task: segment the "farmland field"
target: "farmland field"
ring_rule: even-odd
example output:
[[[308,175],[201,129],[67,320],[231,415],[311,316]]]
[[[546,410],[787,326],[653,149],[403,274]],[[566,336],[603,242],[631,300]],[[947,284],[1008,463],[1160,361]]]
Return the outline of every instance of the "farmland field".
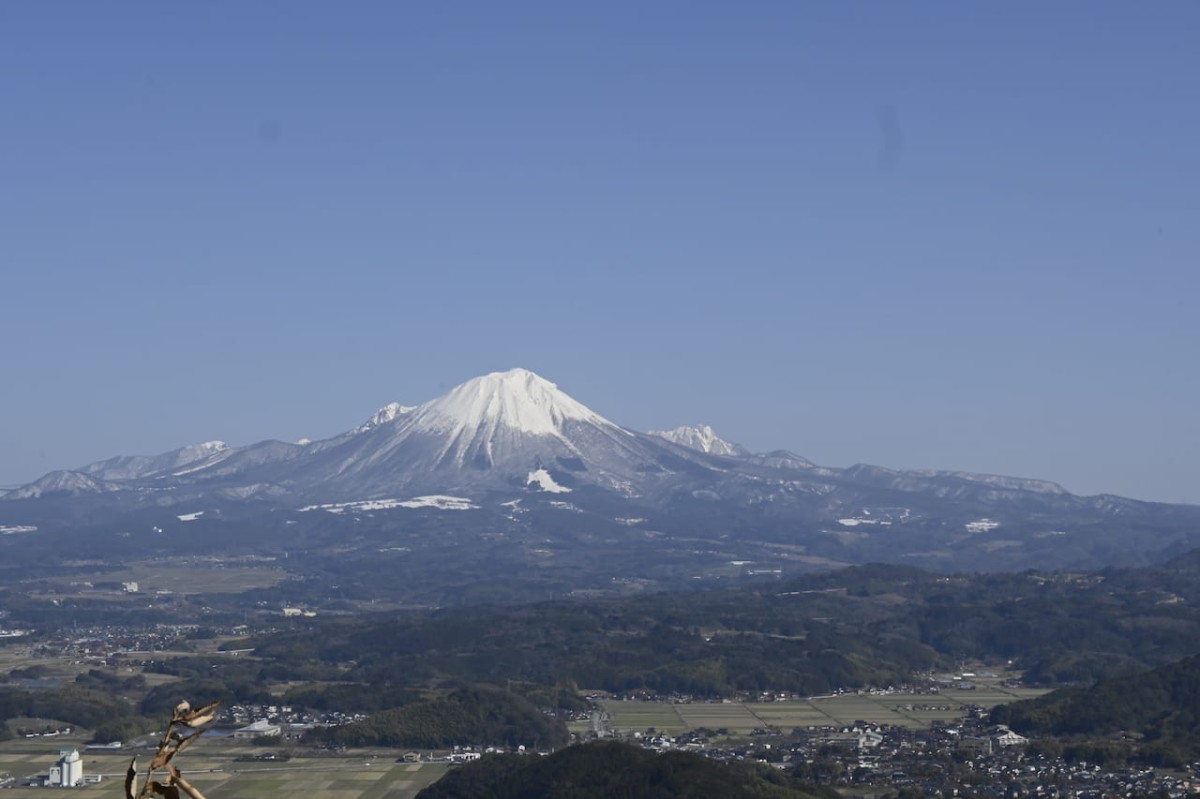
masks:
[[[129,564],[118,569],[105,569],[46,580],[56,586],[61,595],[69,595],[72,588],[77,588],[83,582],[105,582],[110,583],[137,582],[141,594],[129,595],[111,594],[116,597],[124,596],[131,601],[144,601],[146,596],[163,590],[181,594],[210,593],[241,593],[248,590],[273,586],[290,577],[289,573],[276,566],[229,564],[202,562],[148,560]]]
[[[259,799],[270,795],[317,799],[408,799],[443,775],[447,767],[445,763],[410,763],[396,762],[402,752],[398,750],[356,750],[329,757],[296,757],[286,762],[238,762],[236,757],[259,749],[215,740],[204,742],[180,757],[181,770],[206,795],[215,799]],[[76,740],[37,739],[0,743],[0,774],[7,773],[21,781],[27,777],[45,773],[57,758],[59,748],[80,748],[86,774],[102,774],[103,782],[84,788],[91,795],[118,796],[131,753],[86,752]],[[11,799],[27,796],[46,797],[45,789],[16,787],[3,793]],[[143,752],[139,760],[144,764],[150,756]]]
[[[988,687],[977,690],[947,690],[937,694],[892,693],[886,694],[846,694],[837,696],[764,703],[697,703],[677,704],[662,702],[627,701],[609,701],[601,704],[609,715],[611,729],[623,731],[643,731],[650,728],[660,732],[676,733],[701,727],[712,729],[726,728],[731,733],[747,733],[756,728],[775,728],[788,733],[794,727],[823,726],[846,726],[860,721],[914,728],[928,727],[935,721],[953,721],[964,717],[967,704],[989,707],[1040,695],[1046,691],[1034,689]]]

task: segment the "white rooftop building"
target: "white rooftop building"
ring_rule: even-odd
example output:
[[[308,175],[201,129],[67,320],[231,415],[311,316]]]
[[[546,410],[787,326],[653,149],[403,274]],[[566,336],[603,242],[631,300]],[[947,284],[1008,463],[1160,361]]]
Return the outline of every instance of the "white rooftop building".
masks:
[[[232,736],[236,739],[244,739],[253,738],[261,736],[279,736],[281,733],[281,726],[277,724],[272,724],[265,719],[256,721],[249,725],[235,730]]]
[[[995,736],[996,744],[1002,747],[1023,745],[1029,742],[1027,738],[1005,727],[1000,727]]]

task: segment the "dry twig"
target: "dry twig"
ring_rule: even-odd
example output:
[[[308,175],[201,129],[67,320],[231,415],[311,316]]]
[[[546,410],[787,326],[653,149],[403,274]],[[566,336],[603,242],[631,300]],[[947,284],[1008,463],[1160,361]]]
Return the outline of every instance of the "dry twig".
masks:
[[[181,775],[178,769],[171,761],[178,754],[193,744],[208,729],[207,725],[214,720],[219,701],[215,701],[195,709],[186,701],[182,701],[174,710],[170,721],[145,776],[145,780],[139,791],[136,756],[131,762],[126,775],[125,788],[126,799],[145,799],[152,796],[160,796],[166,799],[181,799],[185,795],[193,799],[206,799],[203,794]],[[167,772],[163,780],[154,779],[154,772],[161,769]]]

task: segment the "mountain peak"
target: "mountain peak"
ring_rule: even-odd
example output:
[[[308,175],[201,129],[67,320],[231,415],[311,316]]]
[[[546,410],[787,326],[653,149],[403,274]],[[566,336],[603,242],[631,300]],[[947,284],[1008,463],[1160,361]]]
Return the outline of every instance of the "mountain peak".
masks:
[[[229,446],[226,442],[218,440],[213,440],[183,447],[180,451],[180,458],[195,459],[209,456],[216,453],[228,450]]]
[[[684,425],[669,431],[648,431],[653,435],[666,439],[674,443],[707,453],[728,456],[734,456],[747,454],[746,450],[738,444],[726,441],[720,438],[710,425],[700,425],[690,426]]]
[[[395,401],[382,407],[368,420],[356,428],[353,432],[358,433],[366,432],[396,419],[414,410],[417,406],[405,406]]]
[[[481,431],[490,436],[500,428],[508,428],[524,434],[561,437],[565,422],[576,421],[612,425],[599,415],[561,391],[555,384],[526,369],[517,368],[502,372],[495,372],[472,379],[458,386],[445,395],[420,406],[413,412],[415,425],[430,431],[459,433]]]

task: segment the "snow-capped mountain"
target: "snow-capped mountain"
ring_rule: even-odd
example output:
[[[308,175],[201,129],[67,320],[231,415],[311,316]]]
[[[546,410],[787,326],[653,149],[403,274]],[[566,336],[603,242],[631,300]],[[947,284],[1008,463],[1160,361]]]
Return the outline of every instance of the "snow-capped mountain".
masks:
[[[151,456],[119,456],[70,471],[57,471],[2,496],[6,499],[124,492],[134,500],[150,491],[156,504],[170,503],[173,496],[192,498],[211,490],[238,496],[287,496],[324,501],[361,500],[405,492],[472,492],[531,487],[553,493],[590,485],[624,497],[719,497],[727,501],[756,503],[767,499],[781,506],[801,502],[816,513],[815,496],[836,513],[836,497],[878,490],[913,495],[1019,497],[1044,504],[1078,499],[1049,482],[951,472],[896,471],[864,465],[843,469],[822,468],[786,451],[755,455],[719,437],[709,425],[685,426],[644,435],[608,420],[530,370],[514,369],[473,378],[432,400],[416,406],[391,403],[345,433],[324,440],[299,443],[268,441],[235,448],[217,440]]]
[[[551,486],[556,490],[589,484],[631,496],[677,472],[713,469],[700,454],[657,437],[631,431],[611,422],[560,390],[555,384],[525,369],[514,369],[473,378],[439,397],[415,407],[391,403],[350,431],[328,439],[294,444],[270,440],[235,449],[218,442],[188,447],[156,456],[124,456],[102,461],[10,493],[9,499],[56,492],[81,494],[117,490],[155,490],[155,502],[165,502],[172,491],[191,497],[198,491],[254,486],[250,494],[267,491],[317,499],[366,498],[402,491],[486,490],[516,486]]]
[[[727,441],[719,437],[711,426],[705,425],[688,426],[684,425],[669,431],[649,431],[651,435],[655,435],[686,447],[707,453],[726,456],[736,456],[750,454],[745,448],[738,444]]]
[[[525,369],[515,369],[474,378],[433,400],[356,429],[355,433],[311,444],[300,468],[290,470],[285,479],[294,486],[307,484],[322,491],[333,489],[373,493],[416,487],[442,490],[527,485],[529,473],[544,469],[559,485],[588,484],[636,494],[635,484],[656,472],[664,473],[688,458],[657,439],[622,428],[561,391],[556,385]]]
[[[980,566],[1096,562],[1078,531],[1104,531],[1096,550],[1115,553],[1136,546],[1162,549],[1200,538],[1200,508],[1151,504],[1115,497],[1078,497],[1047,481],[943,471],[897,471],[874,466],[823,467],[785,450],[753,455],[702,425],[649,434],[631,430],[605,418],[532,371],[515,369],[472,378],[440,397],[415,406],[392,403],[340,435],[315,442],[264,441],[236,448],[214,441],[153,456],[123,456],[52,474],[0,495],[0,523],[35,525],[50,517],[90,520],[98,507],[114,517],[178,507],[173,519],[231,520],[244,513],[260,526],[300,508],[336,508],[352,523],[354,514],[431,507],[428,497],[450,498],[436,508],[503,509],[495,523],[506,529],[534,507],[572,513],[573,522],[552,521],[547,536],[570,534],[574,524],[612,526],[645,542],[670,532],[691,543],[697,534],[713,537],[702,551],[725,552],[727,541],[769,540],[790,558],[817,563],[909,558],[909,562]],[[663,541],[666,552],[696,553],[698,544]],[[195,515],[215,503],[222,514]]]

